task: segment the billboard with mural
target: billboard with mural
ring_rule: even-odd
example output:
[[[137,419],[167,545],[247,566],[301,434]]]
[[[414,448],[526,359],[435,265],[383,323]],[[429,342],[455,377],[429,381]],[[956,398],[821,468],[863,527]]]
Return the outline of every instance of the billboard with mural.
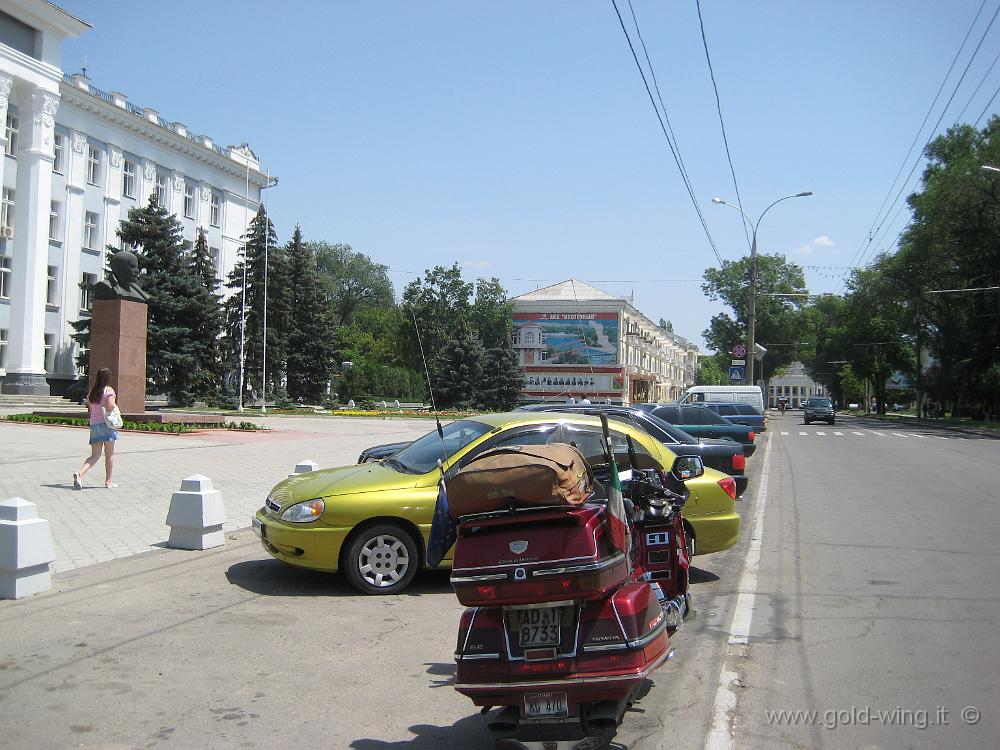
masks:
[[[541,313],[515,312],[514,317],[514,347],[532,353],[522,360],[522,364],[543,364],[612,365],[618,363],[619,321],[618,312],[584,313]]]

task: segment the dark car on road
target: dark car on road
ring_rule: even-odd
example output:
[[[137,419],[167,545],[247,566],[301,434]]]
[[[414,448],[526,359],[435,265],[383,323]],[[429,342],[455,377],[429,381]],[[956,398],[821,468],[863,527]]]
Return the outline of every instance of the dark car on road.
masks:
[[[731,475],[736,482],[737,496],[742,495],[748,484],[748,478],[745,474],[745,457],[742,445],[733,441],[708,438],[697,438],[651,414],[636,408],[613,405],[585,404],[543,403],[520,406],[518,411],[543,411],[581,413],[595,415],[605,414],[609,418],[637,425],[678,455],[699,455],[705,465]]]
[[[804,407],[804,423],[809,424],[813,421],[825,421],[831,425],[835,425],[835,411],[832,402],[829,398],[821,397],[812,397],[807,400]]]
[[[634,405],[637,408],[652,414],[691,435],[700,438],[712,438],[733,440],[743,445],[745,456],[750,457],[755,450],[754,440],[755,434],[753,429],[744,425],[736,424],[714,412],[700,405],[643,403]]]
[[[766,420],[763,414],[753,405],[744,403],[728,402],[706,402],[696,404],[713,411],[734,423],[745,425],[752,428],[758,433],[766,431]]]

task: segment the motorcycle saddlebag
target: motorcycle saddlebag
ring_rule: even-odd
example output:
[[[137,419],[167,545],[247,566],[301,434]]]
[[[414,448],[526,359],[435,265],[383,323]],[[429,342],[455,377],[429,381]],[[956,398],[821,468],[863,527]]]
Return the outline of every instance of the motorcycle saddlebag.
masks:
[[[583,456],[575,447],[562,443],[543,445],[509,446],[484,452],[461,470],[448,482],[448,496],[450,513],[455,519],[468,514],[489,512],[515,506],[580,505],[593,493],[593,479],[591,470]]]
[[[586,503],[577,507],[553,507],[514,510],[464,518],[459,525],[453,563],[451,582],[459,602],[468,607],[538,604],[547,602],[586,601],[602,597],[622,583],[627,575],[627,563],[624,555],[612,546],[605,522],[606,505]]]

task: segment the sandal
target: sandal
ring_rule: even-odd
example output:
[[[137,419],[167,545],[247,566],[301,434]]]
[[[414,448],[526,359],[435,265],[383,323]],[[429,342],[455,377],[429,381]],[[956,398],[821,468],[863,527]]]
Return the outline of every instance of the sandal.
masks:
[[[119,486],[117,483],[110,482],[106,482],[105,484],[106,488],[115,488]]]
[[[73,484],[74,490],[82,490],[83,486],[79,473],[73,473]]]

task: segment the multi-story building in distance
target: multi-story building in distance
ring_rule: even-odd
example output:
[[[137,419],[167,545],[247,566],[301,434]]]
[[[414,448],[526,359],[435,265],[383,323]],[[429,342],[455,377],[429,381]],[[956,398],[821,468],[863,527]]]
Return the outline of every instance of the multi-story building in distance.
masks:
[[[151,195],[180,221],[186,244],[192,247],[199,230],[205,233],[220,280],[235,266],[247,224],[258,209],[262,189],[270,182],[249,146],[225,147],[148,107],[136,106],[122,93],[95,88],[84,74],[66,75],[58,68],[62,40],[84,34],[91,26],[45,0],[9,0],[0,11],[0,144],[4,154],[0,162],[0,372],[3,394],[61,394],[77,376],[71,322],[89,314],[90,300],[79,284],[103,279],[108,245],[117,250],[116,228],[131,208],[145,206]]]
[[[581,281],[571,279],[548,287],[514,297],[511,301],[514,307],[513,344],[527,381],[524,397],[532,401],[579,399],[625,404],[676,400],[694,380],[699,352],[697,346],[657,325],[635,308],[630,300],[613,296]]]

